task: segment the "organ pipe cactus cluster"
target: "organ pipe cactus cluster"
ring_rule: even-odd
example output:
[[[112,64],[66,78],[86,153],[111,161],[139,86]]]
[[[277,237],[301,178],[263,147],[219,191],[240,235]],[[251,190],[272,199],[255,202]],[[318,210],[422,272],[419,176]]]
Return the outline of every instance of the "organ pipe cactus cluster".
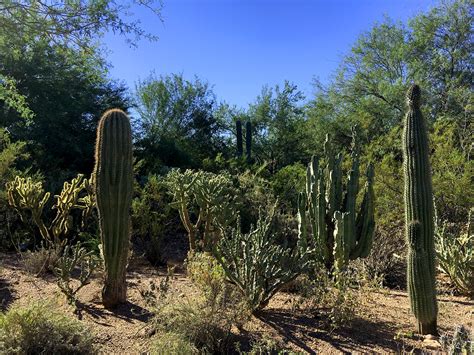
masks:
[[[237,155],[239,158],[242,157],[243,153],[243,148],[242,129],[242,124],[240,120],[237,120],[236,123],[236,127],[237,145]]]
[[[342,170],[342,154],[335,155],[327,136],[325,144],[325,154],[327,164],[325,168],[319,166],[319,161],[314,155],[307,169],[306,188],[306,203],[299,201],[298,210],[300,224],[299,229],[301,233],[308,229],[306,221],[310,224],[314,242],[319,259],[325,263],[328,269],[335,267],[336,271],[343,269],[349,260],[367,257],[371,248],[375,226],[374,213],[374,203],[373,180],[374,172],[371,164],[367,169],[367,181],[365,185],[363,201],[358,212],[356,208],[356,201],[359,190],[359,162],[356,130],[353,128],[352,167],[348,174],[347,183],[344,189]],[[307,214],[309,218],[302,218]]]
[[[128,117],[122,110],[114,109],[106,112],[100,120],[97,132],[95,169],[94,167],[95,194],[99,217],[105,272],[105,281],[102,293],[102,300],[105,307],[110,308],[126,301],[126,268],[128,257],[131,224],[129,212],[131,204],[133,180],[132,159],[132,148],[131,125]]]
[[[407,275],[411,309],[418,321],[419,330],[420,334],[437,334],[437,308],[435,278],[434,214],[433,197],[429,155],[428,138],[424,119],[420,109],[420,87],[413,84],[407,92],[407,99],[408,111],[405,118],[403,136],[404,178],[405,182],[404,195],[405,203],[406,235],[408,247]]]

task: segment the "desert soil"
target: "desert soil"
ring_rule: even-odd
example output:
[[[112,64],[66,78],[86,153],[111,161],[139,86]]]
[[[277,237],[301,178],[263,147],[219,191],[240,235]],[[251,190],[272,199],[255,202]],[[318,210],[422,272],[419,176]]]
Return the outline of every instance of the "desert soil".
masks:
[[[245,325],[244,330],[268,338],[273,338],[284,348],[305,353],[370,353],[429,352],[439,352],[441,349],[436,339],[413,336],[414,320],[409,311],[409,300],[406,292],[402,290],[375,289],[365,293],[358,309],[356,317],[350,324],[333,331],[328,330],[324,320],[317,316],[310,316],[293,311],[291,306],[294,295],[286,293],[278,293],[263,312]],[[32,301],[47,300],[90,326],[96,337],[96,342],[102,353],[127,354],[135,354],[146,353],[150,339],[146,325],[151,315],[140,292],[152,282],[156,284],[166,275],[166,270],[152,267],[145,262],[135,263],[128,274],[128,302],[112,312],[104,309],[100,303],[101,278],[98,276],[80,291],[78,297],[81,302],[80,312],[76,312],[65,302],[57,287],[53,276],[35,277],[25,271],[17,255],[10,255],[1,254],[0,258],[2,265],[0,271],[0,307],[4,310],[14,303],[26,304]],[[447,295],[439,295],[439,326],[441,334],[452,334],[456,325],[464,324],[473,334],[474,302],[466,298]],[[171,281],[171,287],[176,291],[184,293],[190,286],[190,281],[181,273],[175,273]]]

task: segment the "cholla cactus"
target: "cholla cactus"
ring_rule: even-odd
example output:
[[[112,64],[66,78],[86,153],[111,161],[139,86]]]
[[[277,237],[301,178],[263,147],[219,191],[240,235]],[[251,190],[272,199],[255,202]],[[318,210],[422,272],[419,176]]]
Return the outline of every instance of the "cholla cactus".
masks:
[[[237,285],[252,311],[256,312],[266,306],[271,298],[286,284],[308,269],[310,262],[307,252],[298,247],[289,248],[285,245],[278,245],[276,241],[276,235],[270,231],[271,217],[264,218],[260,217],[255,227],[247,234],[242,233],[239,219],[236,229],[229,229],[227,234],[217,245],[214,250],[214,254],[222,267],[228,279]]]
[[[342,270],[349,260],[366,257],[371,248],[375,224],[374,215],[373,168],[370,164],[367,169],[367,180],[364,193],[363,201],[358,212],[356,208],[356,201],[359,190],[359,164],[357,138],[355,129],[353,129],[352,166],[348,174],[347,184],[344,192],[344,186],[342,176],[342,154],[334,155],[332,147],[327,136],[325,144],[325,152],[327,164],[325,169],[319,167],[319,160],[313,157],[307,169],[306,187],[307,211],[303,205],[299,204],[299,216],[303,215],[308,211],[309,220],[318,258],[325,263],[329,270],[334,267],[338,270]],[[304,230],[308,228],[305,223],[306,219],[300,218],[301,223],[300,230]]]
[[[45,206],[49,200],[50,196],[50,192],[44,192],[41,182],[35,182],[30,178],[24,178],[17,176],[14,181],[6,184],[9,204],[20,214],[22,221],[26,222],[24,212],[29,211],[34,222],[38,228],[43,239],[51,246],[60,244],[64,242],[62,238],[70,232],[73,223],[71,213],[72,209],[79,209],[86,210],[91,208],[90,204],[92,200],[88,194],[84,195],[90,183],[89,179],[84,179],[84,175],[80,174],[70,182],[65,182],[62,190],[60,194],[55,196],[56,201],[52,208],[57,211],[54,219],[48,228],[43,220],[43,211]],[[87,215],[83,215],[83,224]]]
[[[172,170],[165,179],[165,183],[173,197],[173,205],[179,212],[180,218],[188,234],[189,243],[191,251],[196,251],[200,242],[203,249],[209,251],[217,241],[221,230],[234,221],[236,217],[236,205],[232,182],[228,175],[220,174],[215,174],[208,172],[187,170],[182,173],[177,170]],[[196,208],[198,209],[193,214],[193,210]]]

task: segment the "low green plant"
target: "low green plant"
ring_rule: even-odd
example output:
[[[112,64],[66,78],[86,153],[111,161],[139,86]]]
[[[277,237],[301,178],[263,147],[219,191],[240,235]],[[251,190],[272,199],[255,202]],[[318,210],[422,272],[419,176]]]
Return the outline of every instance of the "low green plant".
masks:
[[[5,313],[0,313],[0,353],[5,354],[88,354],[95,353],[92,336],[90,330],[79,321],[64,314],[58,311],[52,304],[34,302],[24,306],[14,305]]]
[[[455,329],[452,337],[446,335],[440,336],[440,342],[446,352],[450,355],[455,355],[459,354],[468,355],[472,355],[474,352],[474,341],[471,337],[470,331],[463,325],[458,325]]]
[[[215,257],[222,267],[227,278],[238,287],[252,312],[257,312],[266,306],[271,298],[286,284],[294,280],[297,276],[306,271],[311,263],[311,259],[306,248],[302,247],[306,244],[301,238],[294,247],[276,244],[276,234],[271,232],[271,221],[273,213],[266,217],[260,217],[255,227],[251,229],[249,233],[242,233],[239,222],[237,228],[228,228],[225,236],[217,245],[214,250]]]
[[[79,244],[73,246],[67,245],[64,249],[62,254],[56,262],[54,273],[57,278],[57,284],[62,293],[66,296],[68,303],[72,305],[76,305],[77,301],[76,295],[78,291],[88,284],[90,283],[90,278],[100,264],[100,260],[93,251],[88,251]],[[72,277],[73,272],[79,269],[79,274],[77,278],[78,284]]]
[[[155,336],[152,341],[148,352],[152,355],[165,355],[169,354],[184,355],[189,355],[200,354],[199,350],[196,347],[193,343],[182,335],[177,333],[169,332],[163,332],[165,333],[160,333]]]
[[[299,283],[298,297],[293,305],[294,310],[300,310],[322,320],[326,326],[331,332],[343,326],[348,326],[355,317],[362,291],[350,270],[340,273],[336,279],[325,270],[324,266],[317,267],[311,277],[305,276]]]
[[[41,247],[33,251],[28,250],[28,251],[21,253],[22,261],[26,271],[36,276],[37,277],[53,271],[59,258],[61,253],[60,248],[56,247],[47,248]]]
[[[446,224],[437,227],[435,235],[436,251],[439,269],[450,277],[457,290],[461,293],[470,294],[474,294],[474,208],[469,213],[468,221],[465,232],[456,235],[449,232]]]
[[[206,294],[213,294],[219,291],[223,286],[225,282],[225,273],[222,267],[212,254],[208,253],[194,253],[190,252],[186,261],[186,267],[187,275],[200,290]]]

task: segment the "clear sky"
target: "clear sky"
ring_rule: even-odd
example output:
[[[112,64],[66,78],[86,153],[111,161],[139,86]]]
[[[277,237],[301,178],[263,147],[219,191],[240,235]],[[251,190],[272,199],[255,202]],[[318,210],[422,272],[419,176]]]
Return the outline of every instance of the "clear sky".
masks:
[[[436,2],[431,0],[186,0],[164,0],[163,21],[144,9],[135,11],[145,29],[160,37],[156,42],[139,41],[137,49],[130,48],[121,36],[106,35],[105,43],[110,51],[108,58],[112,65],[111,74],[113,78],[123,80],[133,90],[138,79],[144,79],[153,71],[158,74],[182,73],[186,79],[196,75],[212,84],[218,99],[244,108],[256,98],[264,84],[272,86],[288,80],[296,84],[309,97],[312,92],[311,80],[316,77],[324,82],[328,80],[342,58],[349,50],[360,34],[368,30],[377,22],[383,21],[385,14],[395,20],[405,21],[416,14],[429,10]]]

